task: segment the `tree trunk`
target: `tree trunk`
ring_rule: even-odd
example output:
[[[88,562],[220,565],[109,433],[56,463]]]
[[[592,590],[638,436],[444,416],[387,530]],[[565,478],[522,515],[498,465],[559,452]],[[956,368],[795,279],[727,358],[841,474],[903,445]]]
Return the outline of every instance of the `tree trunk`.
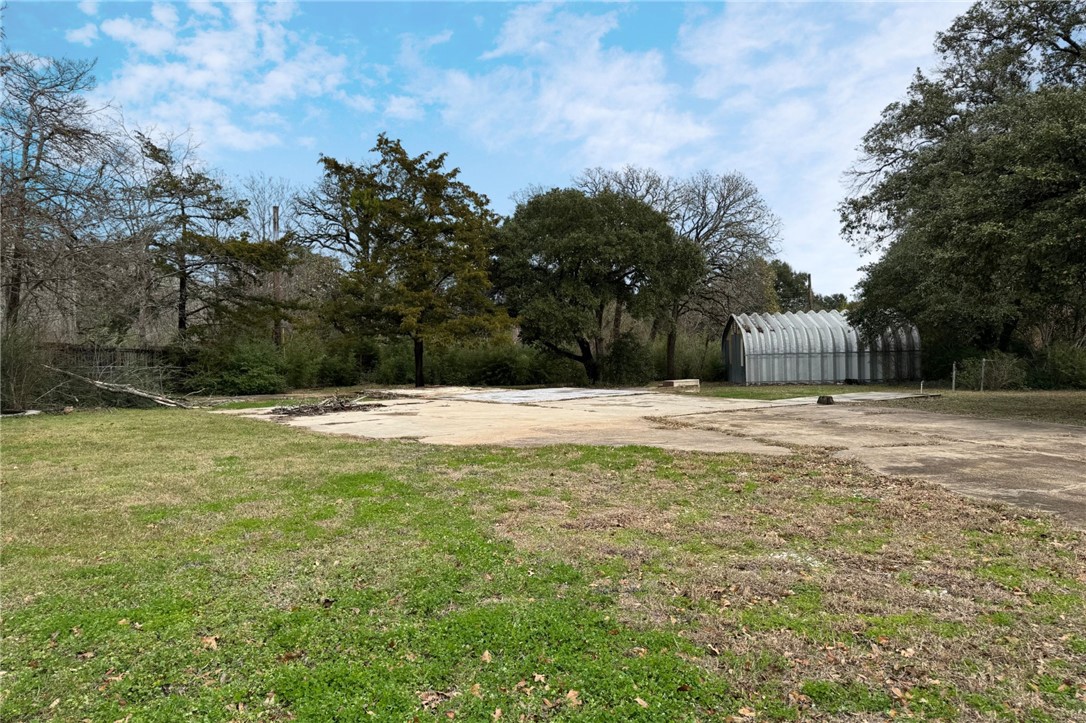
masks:
[[[620,338],[623,318],[624,304],[620,301],[616,301],[614,315],[612,335],[612,344]]]
[[[605,320],[606,302],[601,302],[596,311],[596,323],[595,336],[593,342],[592,356],[597,360],[603,356],[604,352],[604,338]]]
[[[649,344],[653,345],[655,342],[659,333],[661,325],[661,320],[659,316],[655,316],[653,320],[650,331],[649,340]]]
[[[179,275],[178,301],[177,304],[177,327],[179,332],[183,334],[187,328],[187,312],[188,290],[188,277],[186,271],[182,268]]]
[[[22,301],[21,294],[23,282],[22,272],[24,263],[17,245],[12,250],[9,266],[11,274],[8,280],[8,286],[5,301],[5,326],[10,329],[17,324],[19,312]]]
[[[1010,351],[1012,341],[1018,325],[1018,319],[1011,319],[1004,322],[1000,331],[998,346],[999,351],[1006,353]]]
[[[676,359],[677,337],[677,326],[672,326],[668,333],[667,339],[666,360],[666,377],[669,379],[676,379]]]
[[[597,358],[593,355],[591,343],[586,339],[578,339],[577,342],[581,352],[581,356],[579,360],[585,368],[587,376],[593,385],[599,382],[600,376],[599,364]]]
[[[423,365],[424,347],[422,338],[415,338],[414,343],[415,387],[420,388],[425,386],[423,370]]]

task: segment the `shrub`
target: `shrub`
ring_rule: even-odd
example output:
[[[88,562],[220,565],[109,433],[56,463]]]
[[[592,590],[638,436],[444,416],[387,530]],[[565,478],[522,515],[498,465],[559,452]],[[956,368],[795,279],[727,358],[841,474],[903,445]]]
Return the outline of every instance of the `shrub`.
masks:
[[[369,380],[381,385],[398,385],[414,383],[414,372],[413,349],[411,343],[403,340],[383,345],[380,349],[378,362],[369,375]]]
[[[1047,348],[1036,357],[1032,366],[1031,383],[1035,386],[1045,388],[1073,388],[1082,389],[1086,388],[1086,348],[1076,347],[1066,343],[1057,343]]]
[[[320,338],[311,334],[300,333],[292,335],[284,344],[282,350],[284,374],[287,386],[294,389],[315,387],[318,383],[318,377],[324,355],[324,344]]]
[[[726,379],[719,338],[715,337],[707,338],[700,335],[690,336],[680,333],[677,341],[676,354],[676,374],[678,378],[697,378],[703,381],[718,381]],[[656,379],[666,379],[666,336],[660,336],[653,344],[652,351]]]
[[[549,385],[580,386],[588,385],[588,381],[582,365],[576,362],[533,347],[507,341],[498,341],[490,344],[463,346],[427,346],[425,360],[425,382],[431,385],[513,386]],[[373,369],[364,374],[365,379],[377,384],[400,385],[412,384],[414,380],[413,346],[409,340],[393,340],[380,347],[380,359]]]
[[[607,354],[601,361],[601,375],[604,382],[617,385],[637,385],[644,384],[652,380],[654,371],[651,353],[633,334],[625,333],[612,342]]]
[[[20,411],[28,409],[39,403],[42,399],[57,382],[57,374],[46,369],[44,365],[50,363],[50,356],[37,342],[34,335],[31,331],[20,329],[7,329],[0,338],[0,408],[4,411]]]
[[[284,363],[279,351],[270,341],[250,340],[241,340],[236,342],[205,347],[196,351],[195,360],[188,370],[190,374],[184,385],[187,391],[200,391],[211,394],[243,395],[280,393],[287,388]]]
[[[983,390],[1020,389],[1026,387],[1027,375],[1027,367],[1025,361],[1014,355],[1001,352],[993,352],[988,354],[985,362],[980,358],[967,359],[960,365],[958,373],[958,386],[967,389],[980,389],[983,370]]]

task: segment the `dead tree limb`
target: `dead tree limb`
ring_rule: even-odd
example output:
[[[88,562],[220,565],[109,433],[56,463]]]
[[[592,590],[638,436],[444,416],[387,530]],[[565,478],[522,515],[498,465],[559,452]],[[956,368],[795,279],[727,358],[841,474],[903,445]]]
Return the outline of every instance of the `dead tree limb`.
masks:
[[[129,385],[116,384],[94,380],[67,370],[57,368],[47,365],[43,365],[47,369],[67,375],[101,389],[117,393],[133,395],[151,400],[158,404],[169,407],[176,407],[189,409],[194,407],[185,402],[138,389]]]

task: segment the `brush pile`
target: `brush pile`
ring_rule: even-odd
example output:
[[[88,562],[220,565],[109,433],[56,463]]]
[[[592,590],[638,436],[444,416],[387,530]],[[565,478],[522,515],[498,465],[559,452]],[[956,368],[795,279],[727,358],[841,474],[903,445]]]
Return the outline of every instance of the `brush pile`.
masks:
[[[378,403],[368,403],[353,399],[343,397],[333,396],[314,404],[305,404],[272,408],[271,415],[286,417],[307,416],[315,416],[335,412],[360,411],[367,411],[385,406]]]

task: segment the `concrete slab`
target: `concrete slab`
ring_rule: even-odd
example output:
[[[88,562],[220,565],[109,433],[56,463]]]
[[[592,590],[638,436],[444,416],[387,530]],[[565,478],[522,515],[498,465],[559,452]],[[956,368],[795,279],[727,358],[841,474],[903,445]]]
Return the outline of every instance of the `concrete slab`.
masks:
[[[838,449],[836,456],[858,460],[880,473],[925,478],[970,497],[1000,501],[1057,513],[1079,528],[1086,528],[1086,429],[1074,426],[1012,420],[985,419],[853,405],[799,406],[718,412],[680,418],[676,422],[694,429],[754,437],[771,444],[797,444]]]
[[[596,399],[606,397],[635,396],[649,393],[641,390],[602,389],[579,388],[546,388],[542,389],[518,390],[492,390],[480,392],[476,391],[455,394],[448,397],[468,401],[478,401],[508,404],[530,404],[563,401],[575,399]]]
[[[376,439],[412,439],[431,444],[535,446],[555,444],[641,445],[702,452],[788,455],[798,445],[836,449],[839,456],[860,461],[882,474],[924,477],[965,495],[1051,511],[1086,530],[1086,428],[1021,421],[979,419],[847,403],[818,406],[816,396],[773,401],[727,399],[642,390],[590,390],[580,389],[512,390],[438,387],[419,390],[396,390],[401,397],[383,401],[381,409],[285,419],[283,423],[316,431]],[[914,394],[855,392],[835,396],[835,401],[850,402],[918,396]],[[233,412],[253,416],[269,416],[266,409]]]
[[[718,432],[676,428],[650,418],[649,412],[660,410],[648,403],[631,406],[620,403],[639,395],[608,395],[595,399],[575,399],[564,403],[552,402],[545,406],[464,399],[453,393],[449,398],[414,398],[383,400],[381,408],[363,412],[343,412],[307,417],[284,418],[282,423],[316,431],[376,439],[414,439],[425,443],[457,445],[493,444],[515,446],[538,446],[556,444],[645,445],[669,449],[712,452],[787,455],[791,450],[744,437],[724,435]],[[271,417],[268,410],[239,410],[249,416]],[[714,404],[713,410],[725,409],[728,404]]]

